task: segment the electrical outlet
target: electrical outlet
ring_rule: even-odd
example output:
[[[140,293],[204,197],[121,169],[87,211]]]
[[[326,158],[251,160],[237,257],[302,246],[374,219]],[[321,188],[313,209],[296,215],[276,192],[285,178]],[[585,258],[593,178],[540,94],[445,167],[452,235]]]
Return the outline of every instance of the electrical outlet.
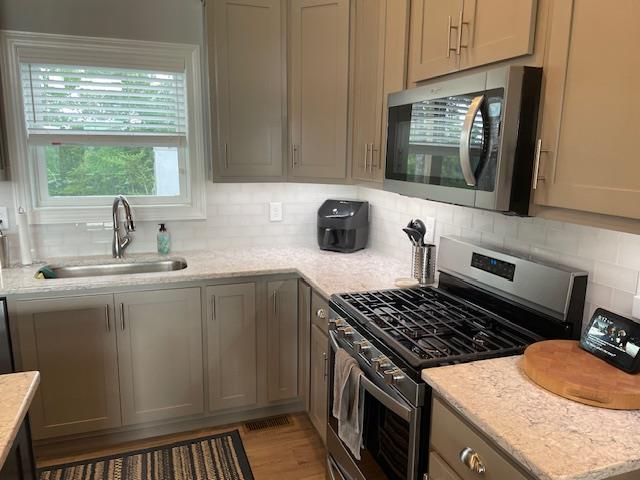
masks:
[[[0,230],[8,230],[9,228],[8,210],[7,207],[0,207]]]
[[[433,217],[426,217],[422,219],[424,223],[426,228],[425,239],[425,243],[429,244],[434,242],[435,238],[435,225],[436,219]]]
[[[281,202],[269,202],[269,217],[271,222],[278,222],[283,220],[283,211]]]
[[[638,320],[640,320],[640,295],[638,295],[633,298],[632,315],[632,317]]]

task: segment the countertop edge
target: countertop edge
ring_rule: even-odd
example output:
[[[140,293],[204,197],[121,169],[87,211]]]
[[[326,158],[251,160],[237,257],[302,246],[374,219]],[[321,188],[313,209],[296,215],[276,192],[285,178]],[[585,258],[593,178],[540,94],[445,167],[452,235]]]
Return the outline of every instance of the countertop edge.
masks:
[[[17,435],[30,407],[40,381],[40,373],[37,371],[31,371],[29,372],[17,372],[9,375],[33,374],[29,386],[25,392],[16,414],[12,420],[10,437],[6,438],[4,443],[0,447],[0,469],[3,467]]]
[[[616,476],[630,473],[640,470],[640,458],[633,460],[574,475],[554,475],[533,462],[512,446],[510,442],[487,422],[481,420],[457,400],[455,396],[449,393],[446,388],[437,381],[429,376],[428,369],[423,369],[421,376],[424,381],[431,386],[433,390],[463,417],[484,435],[488,437],[514,460],[527,472],[540,480],[605,480]],[[550,395],[556,396],[555,394],[542,389]],[[522,358],[517,358],[518,362],[522,362]]]

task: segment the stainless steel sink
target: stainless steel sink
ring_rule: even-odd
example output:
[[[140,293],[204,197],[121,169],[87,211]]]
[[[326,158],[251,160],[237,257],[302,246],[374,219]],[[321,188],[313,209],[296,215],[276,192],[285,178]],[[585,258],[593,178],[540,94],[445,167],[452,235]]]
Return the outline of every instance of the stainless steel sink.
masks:
[[[185,259],[176,257],[164,259],[144,261],[117,261],[98,264],[80,265],[46,265],[45,268],[51,271],[55,274],[55,278],[66,278],[89,277],[111,275],[136,274],[147,273],[168,272],[182,270],[187,267],[187,263]]]

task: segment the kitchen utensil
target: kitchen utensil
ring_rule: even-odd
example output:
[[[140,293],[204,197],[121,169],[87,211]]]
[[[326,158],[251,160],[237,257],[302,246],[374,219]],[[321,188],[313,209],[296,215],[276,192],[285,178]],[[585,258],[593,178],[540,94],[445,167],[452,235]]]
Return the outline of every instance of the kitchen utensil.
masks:
[[[436,249],[435,245],[422,245],[414,244],[412,251],[412,276],[422,285],[429,285],[434,283],[435,279],[435,273]]]
[[[422,234],[417,230],[413,228],[405,228],[404,230],[407,234],[411,236],[413,245],[422,246],[421,243],[423,240]]]
[[[556,394],[574,401],[598,407],[613,409],[640,409],[640,375],[631,375],[620,370],[580,348],[577,341],[569,340],[550,340],[532,344],[525,350],[523,366],[528,377],[542,387]]]
[[[419,243],[419,245],[423,246],[425,245],[424,238],[426,234],[426,226],[423,221],[419,219],[415,219],[414,221],[413,219],[413,228],[419,232],[421,236]]]

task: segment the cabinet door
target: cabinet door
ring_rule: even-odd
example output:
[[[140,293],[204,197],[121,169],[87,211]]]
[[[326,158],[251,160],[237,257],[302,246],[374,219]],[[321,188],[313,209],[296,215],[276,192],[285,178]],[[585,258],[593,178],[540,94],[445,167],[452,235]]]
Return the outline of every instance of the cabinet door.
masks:
[[[460,56],[460,69],[468,68],[533,53],[537,0],[464,0],[464,15],[462,33]]]
[[[126,293],[114,295],[118,313],[117,331],[123,424],[132,424],[178,417],[203,412],[203,375],[201,301],[199,288],[180,289]]]
[[[118,384],[118,364],[112,295],[93,295],[77,297],[20,301],[16,302],[17,320],[21,357],[23,370],[40,370],[41,380],[30,410],[31,426],[34,439],[39,439],[101,430],[121,425],[119,389]]]
[[[534,198],[537,204],[637,219],[640,218],[640,162],[636,161],[638,128],[640,121],[640,98],[636,92],[640,75],[640,57],[633,53],[632,46],[640,44],[640,4],[632,1],[609,2],[606,7],[594,0],[573,1],[553,2],[551,17],[552,24],[544,72],[545,82],[541,136],[540,176]]]
[[[207,288],[208,309],[207,324],[209,406],[210,411],[253,405],[257,403],[257,388],[255,287],[254,283],[232,285],[222,285]]]
[[[268,401],[274,401],[290,399],[298,397],[298,303],[297,299],[298,287],[298,279],[269,282],[267,286],[268,298],[267,343],[268,373]]]
[[[429,471],[428,476],[429,480],[462,480],[442,459],[436,452],[430,450],[429,455]]]
[[[463,0],[412,0],[410,18],[409,65],[408,70],[409,82],[414,83],[458,70],[459,66],[459,56],[456,51],[458,37],[456,27],[459,22],[460,15],[463,10]]]
[[[383,97],[383,80],[386,16],[386,1],[353,0],[353,59],[353,114],[352,158],[352,175],[355,179],[370,180],[379,177],[380,167],[380,143]]]
[[[291,177],[344,179],[346,175],[349,37],[349,0],[291,0],[291,62],[290,92]]]
[[[217,103],[219,152],[218,173],[224,177],[256,177],[283,176],[283,159],[282,142],[284,137],[285,119],[284,107],[285,103],[283,39],[281,0],[213,0],[213,21],[214,49],[217,78]]]
[[[311,330],[311,353],[310,376],[310,401],[309,416],[316,429],[325,442],[326,440],[328,397],[327,387],[328,349],[328,337],[318,326],[314,324]]]

